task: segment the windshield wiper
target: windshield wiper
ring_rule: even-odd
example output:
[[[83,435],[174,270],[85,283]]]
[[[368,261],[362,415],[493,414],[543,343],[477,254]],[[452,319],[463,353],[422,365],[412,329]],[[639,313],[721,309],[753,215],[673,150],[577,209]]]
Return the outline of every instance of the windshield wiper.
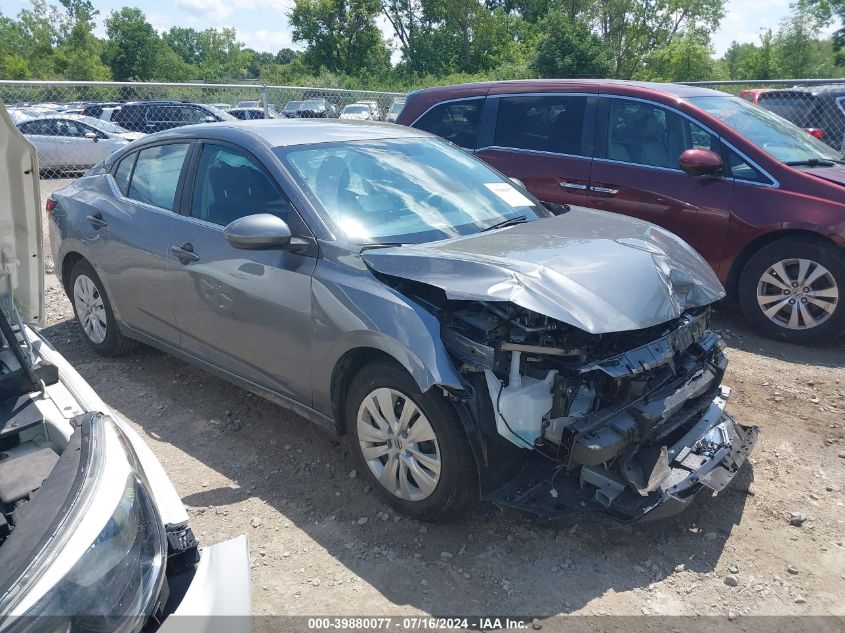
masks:
[[[398,242],[381,242],[377,243],[371,243],[362,245],[360,252],[370,249],[383,248],[393,247],[406,245],[408,243]]]
[[[504,220],[494,224],[481,230],[481,232],[485,232],[514,225],[519,224],[526,222],[526,215],[521,215],[510,218]]]
[[[833,159],[828,159],[810,158],[810,159],[798,161],[790,161],[785,163],[786,165],[791,166],[827,167],[834,166],[835,163],[842,163],[844,162]]]

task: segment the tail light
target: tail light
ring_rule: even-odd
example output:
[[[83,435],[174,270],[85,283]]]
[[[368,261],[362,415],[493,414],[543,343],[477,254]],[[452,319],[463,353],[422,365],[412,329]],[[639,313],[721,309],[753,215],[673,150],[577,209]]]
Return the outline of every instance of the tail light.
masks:
[[[815,138],[820,140],[823,138],[825,131],[819,128],[804,128],[809,134]]]
[[[57,205],[56,200],[51,197],[49,197],[46,202],[45,207],[45,212],[49,215],[53,212]]]

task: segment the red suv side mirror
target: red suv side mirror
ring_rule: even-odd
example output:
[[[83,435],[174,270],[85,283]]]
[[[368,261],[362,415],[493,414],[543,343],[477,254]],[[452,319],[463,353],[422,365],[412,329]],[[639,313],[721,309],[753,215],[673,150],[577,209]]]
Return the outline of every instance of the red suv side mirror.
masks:
[[[705,149],[687,149],[679,156],[679,166],[687,175],[693,177],[718,175],[724,168],[724,164],[721,157],[713,151]]]

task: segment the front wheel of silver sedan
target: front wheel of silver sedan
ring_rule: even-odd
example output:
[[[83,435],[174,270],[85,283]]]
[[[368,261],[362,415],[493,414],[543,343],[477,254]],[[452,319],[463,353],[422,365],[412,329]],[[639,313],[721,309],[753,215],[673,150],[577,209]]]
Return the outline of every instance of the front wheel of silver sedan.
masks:
[[[800,238],[787,238],[765,246],[753,255],[745,265],[738,284],[739,303],[747,319],[767,335],[798,344],[816,344],[832,340],[845,332],[845,255],[833,247],[817,241]]]
[[[362,470],[371,481],[374,489],[391,505],[399,511],[422,520],[443,521],[455,518],[476,494],[476,474],[472,454],[452,406],[442,395],[431,390],[422,394],[412,378],[400,365],[388,362],[377,362],[365,367],[352,381],[346,399],[346,423],[352,449]]]
[[[77,322],[88,344],[98,353],[104,356],[117,356],[131,351],[138,343],[126,337],[119,331],[112,308],[99,277],[88,261],[81,259],[73,266],[68,283],[68,292]]]

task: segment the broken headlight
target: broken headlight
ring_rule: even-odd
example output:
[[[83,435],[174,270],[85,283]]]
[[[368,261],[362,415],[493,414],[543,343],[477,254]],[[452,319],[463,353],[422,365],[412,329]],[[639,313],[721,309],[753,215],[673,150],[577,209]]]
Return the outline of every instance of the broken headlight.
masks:
[[[83,442],[83,459],[80,467],[85,469],[85,479],[70,510],[51,539],[5,596],[0,607],[0,616],[6,622],[1,631],[97,631],[103,633],[135,633],[156,609],[163,582],[166,558],[166,533],[148,488],[143,471],[126,436],[110,417],[92,415],[86,460],[86,444]]]

